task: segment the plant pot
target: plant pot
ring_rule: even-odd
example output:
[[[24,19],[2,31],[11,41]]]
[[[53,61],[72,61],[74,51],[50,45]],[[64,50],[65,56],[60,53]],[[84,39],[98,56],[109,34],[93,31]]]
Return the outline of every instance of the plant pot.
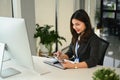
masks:
[[[40,44],[40,52],[41,54],[39,55],[44,56],[48,56],[49,54],[48,55],[49,52],[47,48],[45,47],[46,46],[41,43]]]

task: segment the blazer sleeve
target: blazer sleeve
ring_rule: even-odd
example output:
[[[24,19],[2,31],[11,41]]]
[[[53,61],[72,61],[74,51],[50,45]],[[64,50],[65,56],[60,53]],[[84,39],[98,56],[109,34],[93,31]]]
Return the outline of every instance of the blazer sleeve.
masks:
[[[99,49],[99,38],[98,37],[94,37],[90,42],[90,56],[89,57],[86,61],[86,62],[88,66],[89,67],[93,67],[97,65],[99,61],[99,57],[98,53]]]

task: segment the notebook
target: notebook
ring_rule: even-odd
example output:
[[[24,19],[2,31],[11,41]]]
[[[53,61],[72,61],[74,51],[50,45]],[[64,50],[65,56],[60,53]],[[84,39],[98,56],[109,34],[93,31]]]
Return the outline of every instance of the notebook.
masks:
[[[55,58],[49,58],[43,61],[43,62],[52,66],[65,70],[65,69],[61,64],[59,60]]]

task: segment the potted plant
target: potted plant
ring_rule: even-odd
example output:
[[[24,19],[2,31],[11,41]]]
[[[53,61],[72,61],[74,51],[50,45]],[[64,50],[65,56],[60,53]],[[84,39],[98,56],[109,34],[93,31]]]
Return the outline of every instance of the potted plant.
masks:
[[[66,40],[64,37],[59,36],[57,32],[55,30],[51,30],[51,28],[54,26],[50,25],[45,25],[41,26],[38,24],[36,24],[36,33],[34,34],[34,38],[38,38],[39,36],[40,40],[40,44],[41,42],[44,46],[45,44],[45,46],[48,50],[48,56],[52,56],[52,48],[53,44],[57,42],[58,43],[61,45],[62,45],[61,40],[67,41]]]
[[[93,74],[93,78],[92,76],[93,80],[120,80],[120,76],[114,72],[116,71],[109,68],[103,68],[101,69],[96,70]]]

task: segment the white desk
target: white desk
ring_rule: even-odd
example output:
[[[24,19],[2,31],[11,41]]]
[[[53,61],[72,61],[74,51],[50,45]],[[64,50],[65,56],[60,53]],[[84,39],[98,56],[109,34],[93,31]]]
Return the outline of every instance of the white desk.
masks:
[[[74,69],[61,70],[61,69],[51,66],[47,64],[43,63],[43,59],[44,60],[47,58],[39,57],[34,56],[33,59],[34,60],[35,68],[37,72],[24,68],[20,66],[19,66],[12,64],[13,65],[14,65],[14,67],[22,72],[21,74],[17,75],[4,79],[1,79],[0,77],[0,80],[93,80],[92,78],[93,72],[99,68],[102,68],[102,66],[99,66],[91,68]],[[120,74],[120,68],[116,68],[117,75],[118,74]],[[39,74],[43,74],[44,75],[41,75]],[[47,74],[44,74],[45,72]],[[7,65],[10,66],[12,65]]]

